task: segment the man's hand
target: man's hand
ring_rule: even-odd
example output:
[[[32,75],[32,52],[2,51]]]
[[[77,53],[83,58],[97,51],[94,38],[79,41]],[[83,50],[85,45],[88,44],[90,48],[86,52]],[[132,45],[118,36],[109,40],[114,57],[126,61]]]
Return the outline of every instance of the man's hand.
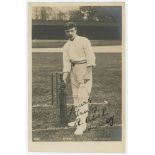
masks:
[[[62,81],[66,84],[68,82],[65,80]]]
[[[68,72],[64,72],[63,75],[63,80],[66,85],[67,82],[67,78],[69,73]]]

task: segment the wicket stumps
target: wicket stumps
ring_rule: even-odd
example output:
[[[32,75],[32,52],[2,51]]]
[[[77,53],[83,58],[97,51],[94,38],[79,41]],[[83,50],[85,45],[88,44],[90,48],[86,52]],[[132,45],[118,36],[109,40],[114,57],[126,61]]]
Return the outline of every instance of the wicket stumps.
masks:
[[[66,91],[66,87],[63,81],[63,73],[59,72],[55,72],[51,73],[51,91],[52,101],[51,99],[52,105],[54,104],[59,105],[60,109],[60,117],[61,125],[65,126],[67,122],[67,106],[66,101],[67,97],[66,99],[67,96]]]
[[[57,86],[61,84],[60,83],[59,77],[60,73],[58,72],[52,72],[51,75],[51,98],[52,96],[51,104],[58,104],[59,102],[58,94],[59,92],[58,87],[60,86]]]

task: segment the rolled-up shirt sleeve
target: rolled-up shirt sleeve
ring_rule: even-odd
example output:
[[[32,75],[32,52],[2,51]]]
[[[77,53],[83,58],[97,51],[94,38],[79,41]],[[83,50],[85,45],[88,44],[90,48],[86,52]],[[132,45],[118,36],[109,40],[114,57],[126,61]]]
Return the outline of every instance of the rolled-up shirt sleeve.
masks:
[[[63,49],[63,72],[70,72],[71,68],[71,63],[69,57],[64,48]]]
[[[84,50],[86,55],[87,65],[88,66],[94,66],[95,68],[96,65],[95,60],[96,62],[96,58],[93,50],[90,42],[87,38],[85,38],[84,45]]]

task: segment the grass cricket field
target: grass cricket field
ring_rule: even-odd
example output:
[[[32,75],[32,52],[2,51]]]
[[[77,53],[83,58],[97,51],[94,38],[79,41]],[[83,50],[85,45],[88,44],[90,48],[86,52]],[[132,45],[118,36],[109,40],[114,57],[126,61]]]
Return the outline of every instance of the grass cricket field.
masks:
[[[32,137],[33,141],[120,141],[122,134],[122,117],[121,119],[122,111],[122,53],[95,53],[96,57],[96,68],[93,69],[93,86],[91,95],[92,103],[95,103],[89,105],[88,127],[86,131],[82,136],[74,136],[74,128],[65,128],[61,127],[60,121],[60,117],[59,106],[55,104],[51,106],[51,72],[62,72],[62,53],[56,53],[36,52],[32,54]],[[67,90],[68,98],[67,102],[68,106],[68,121],[72,121],[75,117],[73,112],[74,108],[71,104],[74,104],[71,95],[71,87],[69,82],[67,86]]]

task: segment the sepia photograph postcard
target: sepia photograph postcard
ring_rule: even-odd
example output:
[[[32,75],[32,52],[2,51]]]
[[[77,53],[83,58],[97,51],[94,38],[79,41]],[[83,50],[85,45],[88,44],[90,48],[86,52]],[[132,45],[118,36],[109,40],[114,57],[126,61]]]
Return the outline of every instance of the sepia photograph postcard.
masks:
[[[121,153],[125,152],[126,134],[125,130],[126,126],[125,115],[126,117],[125,98],[125,2],[88,2],[73,2],[52,3],[46,2],[42,3],[32,2],[28,3],[28,94],[28,152],[85,152],[90,153],[96,152]]]

